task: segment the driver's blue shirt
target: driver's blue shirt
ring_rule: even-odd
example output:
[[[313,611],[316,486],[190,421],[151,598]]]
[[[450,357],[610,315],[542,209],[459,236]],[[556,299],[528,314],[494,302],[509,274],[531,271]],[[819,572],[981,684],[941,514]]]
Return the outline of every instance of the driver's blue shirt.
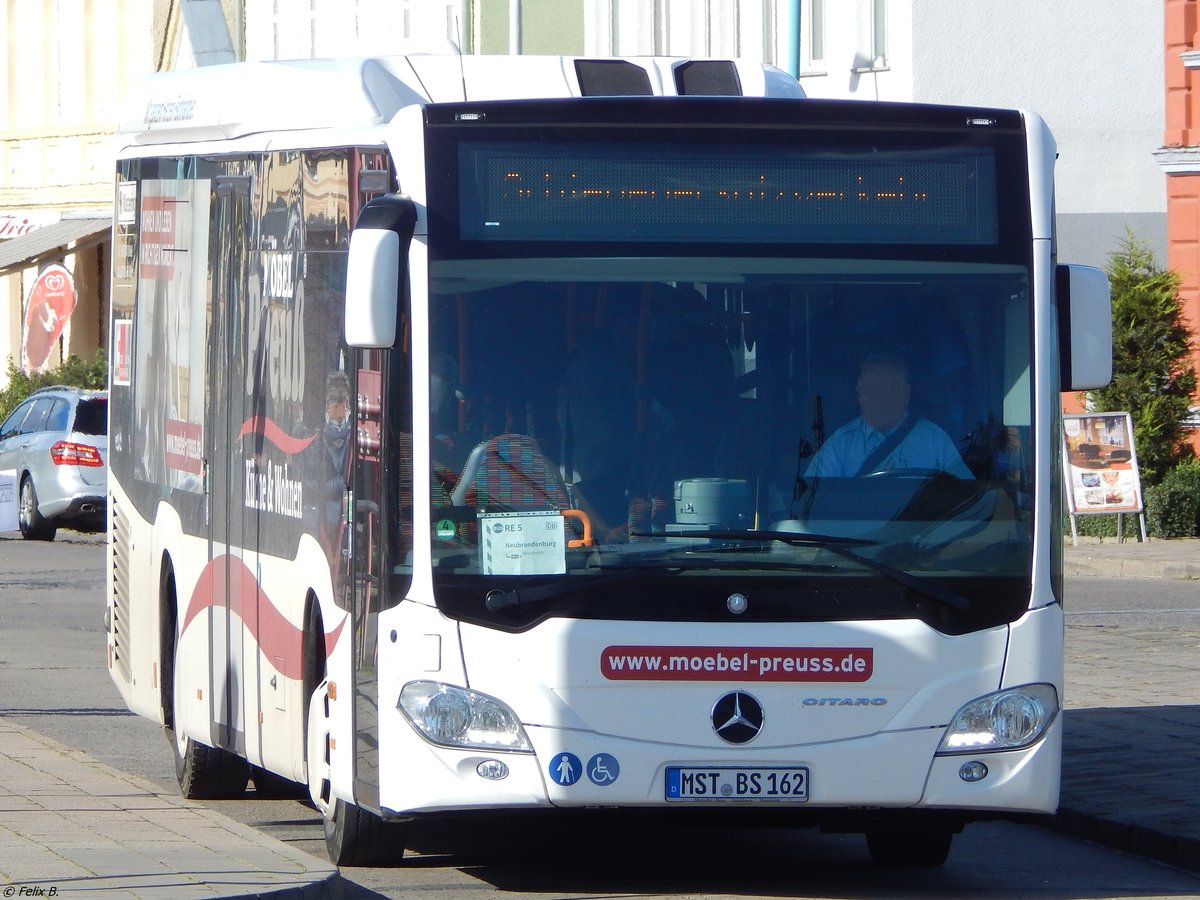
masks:
[[[874,466],[874,470],[918,469],[943,471],[962,479],[972,479],[973,475],[964,463],[953,442],[941,428],[926,419],[917,419],[908,433],[886,457]],[[904,426],[904,421],[887,432],[876,430],[860,416],[836,430],[817,451],[806,472],[806,477],[856,477],[868,457],[896,430]]]

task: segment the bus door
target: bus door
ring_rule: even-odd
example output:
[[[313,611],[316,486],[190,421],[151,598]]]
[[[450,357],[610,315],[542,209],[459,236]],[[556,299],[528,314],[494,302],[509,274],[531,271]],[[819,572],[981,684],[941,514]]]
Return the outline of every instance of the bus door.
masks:
[[[262,339],[254,346],[251,335],[262,332],[253,318],[265,314],[256,300],[261,293],[259,276],[250,276],[251,202],[250,162],[229,162],[213,181],[211,219],[212,307],[206,406],[209,416],[205,445],[208,472],[209,550],[215,606],[224,606],[225,616],[214,616],[215,623],[226,622],[224,632],[213,631],[211,687],[213,721],[217,726],[216,738],[223,746],[255,759],[258,754],[258,732],[248,724],[257,720],[257,699],[247,713],[247,695],[257,694],[257,648],[251,635],[258,634],[258,566],[255,536],[260,525],[255,494],[246,492],[251,472],[262,456],[262,434],[244,434],[243,424],[252,420],[263,392],[255,390],[262,367]]]
[[[354,625],[356,764],[356,796],[370,805],[378,805],[378,692],[377,653],[378,617],[385,589],[381,568],[386,555],[384,524],[392,518],[385,517],[383,504],[382,425],[384,398],[381,351],[358,351],[357,400],[355,415],[355,449],[352,480],[353,500],[349,579],[344,588],[349,596]]]

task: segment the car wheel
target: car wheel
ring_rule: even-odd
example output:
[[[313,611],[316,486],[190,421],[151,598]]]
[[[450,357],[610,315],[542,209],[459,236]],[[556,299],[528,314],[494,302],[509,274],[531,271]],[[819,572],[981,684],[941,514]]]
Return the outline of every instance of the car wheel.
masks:
[[[21,484],[19,508],[19,528],[24,539],[33,540],[52,541],[56,534],[57,528],[53,523],[42,516],[39,511],[36,491],[31,477],[26,474]]]

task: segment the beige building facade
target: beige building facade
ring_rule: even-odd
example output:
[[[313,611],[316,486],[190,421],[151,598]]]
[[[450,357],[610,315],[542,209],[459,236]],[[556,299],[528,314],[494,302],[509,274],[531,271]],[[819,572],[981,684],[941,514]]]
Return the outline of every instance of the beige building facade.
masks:
[[[0,9],[0,42],[8,49],[0,69],[0,301],[0,355],[4,364],[0,380],[8,381],[7,361],[21,367],[51,368],[72,354],[90,360],[107,339],[108,253],[113,191],[112,146],[120,99],[130,81],[152,66],[148,1],[144,0],[8,0]],[[30,299],[40,274],[51,266],[62,266],[73,280],[73,307],[30,309]],[[30,326],[53,336],[49,353],[29,361]]]
[[[466,53],[513,54],[735,56],[770,63],[798,75],[809,96],[1015,105],[1039,110],[1059,136],[1059,227],[1062,258],[1099,265],[1129,227],[1159,250],[1165,249],[1166,216],[1163,178],[1152,155],[1161,142],[1162,0],[1098,0],[1085,15],[1028,0],[1010,4],[978,4],[967,17],[955,0],[675,0],[8,0],[0,9],[0,33],[9,51],[0,70],[0,337],[0,355],[22,365],[34,282],[47,265],[60,264],[73,275],[77,304],[60,332],[47,365],[73,354],[87,358],[107,344],[108,223],[112,211],[114,132],[131,83],[146,72],[236,61],[388,54],[459,47]],[[1058,49],[1064,41],[1089,49],[1088,56],[1064,60]]]
[[[241,34],[242,1],[234,0],[8,0],[0,8],[0,43],[8,49],[0,68],[0,369],[0,386],[8,382],[8,362],[26,371],[53,368],[73,355],[89,361],[108,344],[109,285],[114,184],[115,134],[125,100],[135,80],[158,69],[233,61],[242,47],[229,36]],[[65,271],[70,280],[56,309],[46,303],[46,275],[59,276]],[[49,337],[49,354],[39,351]]]

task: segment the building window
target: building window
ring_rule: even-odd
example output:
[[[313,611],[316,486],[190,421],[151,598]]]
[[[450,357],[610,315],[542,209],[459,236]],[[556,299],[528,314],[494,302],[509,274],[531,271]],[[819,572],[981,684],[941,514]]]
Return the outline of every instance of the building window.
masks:
[[[317,23],[318,17],[317,0],[274,0],[271,18],[272,50],[271,59],[314,58],[318,56],[317,35]]]
[[[825,0],[803,0],[801,8],[801,74],[822,74],[826,71],[825,54]]]
[[[853,70],[858,73],[888,70],[887,24],[887,0],[858,0],[858,48],[856,52]]]
[[[872,0],[872,59],[874,68],[887,68],[887,25],[886,0]]]
[[[878,69],[888,66],[888,0],[874,0],[871,5],[871,29],[874,42],[871,49],[875,52],[872,56]]]

